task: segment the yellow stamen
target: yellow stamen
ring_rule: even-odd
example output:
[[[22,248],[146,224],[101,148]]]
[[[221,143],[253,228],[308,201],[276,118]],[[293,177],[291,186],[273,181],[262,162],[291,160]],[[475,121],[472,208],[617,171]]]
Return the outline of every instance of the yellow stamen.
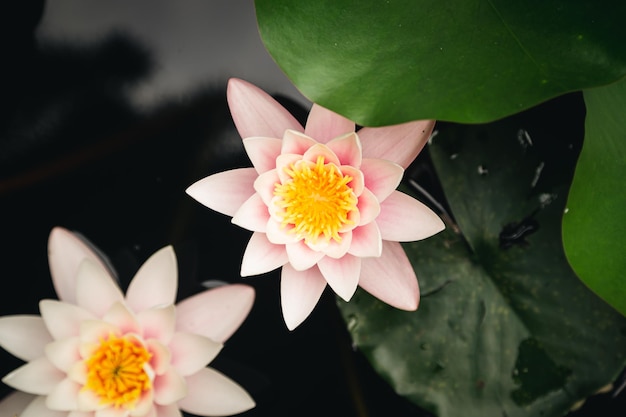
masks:
[[[99,396],[101,404],[129,409],[133,409],[137,403],[142,393],[151,389],[152,385],[149,377],[144,368],[146,363],[150,360],[151,354],[137,341],[129,337],[117,337],[111,334],[107,340],[102,340],[100,345],[92,355],[86,360],[87,370],[87,381],[83,389],[89,389]]]
[[[292,226],[292,232],[305,239],[306,243],[316,243],[318,239],[323,236],[327,241],[334,240],[340,243],[341,239],[339,232],[343,226],[353,224],[349,217],[350,213],[356,209],[358,200],[349,184],[353,178],[347,175],[344,176],[337,166],[333,164],[325,164],[323,155],[318,157],[314,166],[304,163],[285,167],[285,172],[291,178],[283,184],[275,184],[274,195],[280,198],[276,203],[281,210],[282,219],[281,223],[282,227]]]

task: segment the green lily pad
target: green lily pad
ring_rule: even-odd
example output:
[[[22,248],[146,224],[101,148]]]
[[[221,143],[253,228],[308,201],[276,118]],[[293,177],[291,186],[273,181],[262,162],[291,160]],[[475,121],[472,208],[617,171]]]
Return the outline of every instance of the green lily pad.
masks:
[[[440,125],[429,149],[456,224],[432,238],[404,245],[418,275],[422,296],[417,312],[404,312],[388,306],[360,289],[350,303],[337,301],[355,344],[367,357],[376,371],[384,377],[399,394],[441,417],[546,417],[563,415],[575,404],[614,380],[626,363],[626,319],[584,286],[570,268],[561,245],[561,225],[567,189],[572,176],[579,146],[566,131],[556,136],[541,131],[543,122],[529,128],[521,115],[484,126]]]
[[[563,218],[563,242],[568,260],[582,281],[624,315],[626,315],[626,281],[624,277],[626,266],[626,79],[605,87],[585,91],[584,96],[587,109],[585,132],[585,142],[577,166],[567,204],[568,212]]]
[[[626,2],[615,0],[599,4],[592,0],[550,0],[526,2],[502,0],[454,0],[443,3],[435,0],[307,0],[295,2],[291,0],[255,0],[257,19],[262,40],[273,58],[296,86],[311,100],[346,116],[362,125],[383,125],[428,118],[459,122],[486,122],[512,114],[564,93],[616,81],[626,73],[626,25],[622,24],[626,11]]]

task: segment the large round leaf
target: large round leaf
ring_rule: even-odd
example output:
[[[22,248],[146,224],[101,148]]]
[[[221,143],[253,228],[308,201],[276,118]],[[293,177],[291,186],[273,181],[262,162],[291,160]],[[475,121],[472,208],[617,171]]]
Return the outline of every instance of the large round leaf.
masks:
[[[460,122],[485,122],[515,113],[563,93],[615,81],[626,73],[626,26],[622,23],[626,12],[626,2],[615,0],[599,4],[592,0],[536,0],[526,1],[494,0],[455,0],[444,2],[433,0],[301,0],[255,0],[257,16],[261,37],[270,53],[294,84],[311,100],[334,110],[363,125],[381,125],[428,118]]]
[[[349,304],[338,301],[355,344],[363,351],[377,371],[402,395],[440,417],[562,416],[575,404],[612,381],[622,369],[626,360],[626,320],[583,285],[569,267],[562,249],[560,224],[582,134],[582,116],[580,111],[557,120],[543,114],[530,126],[526,114],[484,126],[440,125],[429,149],[459,232],[452,225],[444,232],[426,240],[404,245],[418,275],[422,296],[420,307],[416,312],[405,312],[389,307],[360,290]]]
[[[587,112],[585,130],[585,143],[578,162],[567,205],[568,209],[567,213],[563,218],[563,242],[568,259],[579,277],[593,290],[626,316],[626,281],[624,277],[626,266],[626,80],[608,86],[585,91],[584,95]]]

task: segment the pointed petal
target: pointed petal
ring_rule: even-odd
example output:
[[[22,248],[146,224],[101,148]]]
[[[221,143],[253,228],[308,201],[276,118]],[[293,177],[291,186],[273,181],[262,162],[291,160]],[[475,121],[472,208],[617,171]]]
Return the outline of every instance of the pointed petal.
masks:
[[[60,370],[67,373],[75,363],[81,360],[79,352],[79,346],[80,342],[79,337],[71,337],[73,338],[68,338],[57,340],[46,345],[45,350],[45,355],[52,364]]]
[[[404,170],[400,165],[383,159],[364,159],[361,167],[365,180],[365,186],[376,196],[379,201],[384,201],[399,185],[403,176]]]
[[[99,346],[102,339],[108,339],[109,335],[112,334],[119,336],[122,334],[117,327],[109,323],[98,320],[87,320],[80,323],[80,334],[81,344],[79,348],[81,356],[85,358],[91,356],[93,349],[95,349]]]
[[[171,353],[168,347],[163,344],[155,339],[150,339],[145,341],[145,344],[151,355],[149,364],[156,375],[161,375],[165,373],[169,368],[171,363]]]
[[[61,339],[76,336],[78,336],[81,323],[85,320],[92,320],[96,318],[93,314],[84,309],[75,305],[62,302],[55,300],[41,300],[39,306],[41,314],[48,330],[54,339]]]
[[[358,133],[362,143],[363,149],[363,156],[367,158],[374,158],[385,159],[396,163],[406,169],[410,163],[414,160],[427,142],[430,135],[435,124],[434,120],[424,120],[422,121],[415,121],[402,124],[382,127],[370,128],[363,128]]]
[[[186,193],[199,202],[209,208],[218,212],[232,217],[240,206],[254,193],[253,184],[258,175],[257,171],[253,168],[240,168],[214,174],[204,178],[196,182],[186,189]]]
[[[106,267],[97,254],[78,237],[68,230],[60,227],[55,227],[50,234],[48,242],[48,254],[50,271],[54,287],[59,299],[71,303],[75,303],[76,299],[76,273],[81,262],[85,259],[90,259],[99,264],[106,270]]]
[[[181,412],[177,404],[165,405],[163,406],[155,404],[156,413],[155,417],[183,417]]]
[[[37,397],[31,394],[24,393],[20,391],[14,391],[3,398],[0,402],[0,409],[7,417],[16,416],[20,415],[27,407]]]
[[[25,364],[6,375],[1,381],[15,389],[29,393],[39,395],[46,395],[50,393],[58,383],[60,383],[65,377],[64,373],[52,365],[53,364],[44,357],[41,357]]]
[[[281,138],[286,129],[303,130],[299,122],[281,105],[269,95],[259,88],[248,82],[235,78],[231,78],[228,83],[227,92],[227,98],[232,117],[239,134],[243,138],[258,136]]]
[[[347,255],[339,259],[335,259],[328,257],[323,258],[318,264],[319,269],[327,282],[334,292],[346,301],[349,301],[355,292],[359,282],[359,278],[361,270],[361,259],[351,255]]]
[[[286,130],[283,136],[281,152],[282,155],[287,154],[291,154],[302,155],[312,146],[318,143],[316,140],[304,134],[299,131],[292,130]]]
[[[124,300],[123,294],[108,272],[99,265],[88,259],[81,263],[77,271],[76,289],[77,305],[91,312],[99,318],[106,313],[113,303]]]
[[[129,285],[126,295],[126,300],[128,304],[135,312],[139,312],[154,307],[174,304],[176,298],[178,283],[178,274],[176,257],[172,246],[167,246],[154,253],[140,268]]]
[[[406,194],[402,193],[398,191],[394,191],[386,200],[381,203],[381,212],[376,221],[380,229],[383,240],[395,241],[402,242],[420,240],[431,236],[443,230],[445,226],[441,219],[430,209],[422,203]]]
[[[309,161],[315,164],[319,156],[323,156],[325,164],[333,164],[337,166],[337,167],[341,165],[339,159],[330,148],[323,144],[318,143],[307,150],[302,157],[302,161]]]
[[[335,138],[355,131],[355,125],[352,121],[334,112],[314,103],[309,114],[305,129],[305,134],[322,143],[326,143]]]
[[[16,357],[25,361],[29,361],[37,358],[43,355],[45,345],[53,340],[45,325],[44,321],[40,316],[28,315],[16,315],[14,316],[6,316],[0,318],[0,346]]]
[[[102,318],[104,322],[112,324],[116,328],[123,334],[128,333],[141,334],[141,327],[135,315],[121,302],[117,302],[112,305],[110,309]]]
[[[365,179],[363,173],[357,168],[351,166],[345,165],[340,166],[340,170],[343,176],[349,176],[353,178],[348,184],[352,189],[355,196],[359,197],[362,193],[365,186]]]
[[[129,411],[128,415],[131,417],[149,417],[150,415],[154,415],[154,395],[152,391],[148,391],[143,393],[139,400],[135,405],[134,409]],[[116,416],[110,416],[113,417],[118,417]],[[126,417],[126,415],[122,416]]]
[[[34,399],[24,410],[18,417],[69,417],[67,411],[58,411],[50,410],[46,405],[46,397],[40,396]],[[9,414],[10,416],[14,414]]]
[[[265,233],[267,222],[270,217],[267,205],[263,201],[261,197],[258,193],[255,193],[239,208],[232,219],[232,223],[250,231]]]
[[[293,153],[283,153],[277,158],[276,163],[276,173],[278,177],[270,186],[269,182],[265,183],[268,190],[272,190],[270,197],[274,196],[275,184],[278,183],[284,184],[292,179],[290,172],[297,163],[302,160],[302,155]]]
[[[356,228],[352,232],[352,242],[348,253],[361,258],[368,257],[379,257],[382,253],[382,240],[379,228],[376,222],[372,222]]]
[[[153,384],[154,392],[154,402],[161,405],[173,404],[183,398],[187,395],[188,387],[184,378],[173,368],[169,368],[164,374],[156,376]]]
[[[337,137],[327,143],[327,146],[336,154],[340,161],[341,165],[348,165],[359,168],[362,162],[362,149],[360,141],[356,133],[352,132],[338,137]]]
[[[258,174],[261,174],[276,167],[276,158],[281,154],[282,140],[278,138],[254,137],[243,138],[244,147],[252,163]]]
[[[327,284],[326,281],[317,267],[311,268],[304,271],[298,271],[286,264],[282,269],[280,285],[280,294],[282,310],[285,323],[289,330],[292,330],[299,326],[310,314],[318,302]]]
[[[373,193],[369,189],[365,188],[362,193],[359,197],[357,205],[359,212],[359,224],[360,226],[368,224],[375,220],[379,215],[381,211],[381,207],[379,201]]]
[[[250,396],[242,387],[219,372],[211,368],[205,368],[194,375],[187,377],[188,389],[188,393],[186,397],[179,401],[179,405],[182,410],[193,414],[213,416],[226,416],[241,413],[255,407],[255,402]]]
[[[253,233],[248,243],[242,259],[241,272],[241,277],[256,275],[269,272],[280,267],[288,262],[288,256],[284,245],[277,245],[269,242],[266,235],[262,233]]]
[[[175,306],[171,305],[167,306],[151,308],[143,311],[137,314],[137,319],[140,325],[143,330],[142,335],[144,339],[154,338],[165,344],[169,343],[174,333],[176,318],[176,311]]]
[[[318,252],[311,249],[304,243],[304,239],[299,241],[285,246],[289,261],[289,264],[295,269],[299,271],[303,271],[310,268],[315,265],[325,256],[323,252]]]
[[[172,364],[182,376],[188,376],[197,372],[211,362],[218,354],[224,345],[223,344],[212,340],[206,337],[192,333],[182,332],[178,332],[171,342],[169,346],[172,357]]]
[[[195,333],[209,338],[217,342],[223,343],[236,331],[246,318],[254,303],[255,293],[252,287],[241,284],[233,284],[219,287],[203,292],[186,299],[177,305],[177,330],[185,332]]]
[[[337,259],[343,257],[348,251],[351,245],[352,239],[352,231],[350,230],[344,233],[340,233],[341,241],[337,242],[331,239],[330,241],[318,246],[317,245],[309,244],[309,247],[315,251],[323,252],[326,256]]]
[[[283,227],[277,219],[278,215],[274,215],[274,217],[269,220],[266,226],[266,236],[268,241],[276,245],[285,245],[295,243],[301,240],[297,235],[293,232],[294,226],[289,224]]]
[[[266,206],[270,205],[272,200],[274,197],[274,192],[275,184],[280,182],[277,170],[270,170],[258,176],[254,183],[253,188],[259,195]]]
[[[378,258],[367,258],[362,260],[362,267],[359,285],[365,290],[382,301],[392,306],[403,310],[412,311],[417,309],[419,302],[419,289],[417,279],[414,271],[400,243],[383,241],[383,247],[382,256]]]
[[[47,407],[54,410],[76,410],[78,405],[77,399],[81,386],[75,382],[68,379],[64,379],[58,384],[54,388],[47,398],[46,403]]]

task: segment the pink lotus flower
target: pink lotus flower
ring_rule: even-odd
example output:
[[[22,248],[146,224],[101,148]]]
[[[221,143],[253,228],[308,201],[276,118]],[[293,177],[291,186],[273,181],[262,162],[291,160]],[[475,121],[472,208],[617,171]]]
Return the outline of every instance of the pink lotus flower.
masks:
[[[281,301],[284,319],[289,329],[294,329],[311,313],[327,284],[344,300],[349,301],[358,285],[383,301],[400,309],[416,310],[419,300],[419,291],[415,274],[399,242],[423,239],[443,230],[444,225],[437,215],[420,202],[396,190],[404,171],[424,146],[434,126],[434,121],[419,121],[381,128],[364,128],[355,133],[355,123],[318,105],[313,105],[304,129],[287,110],[259,88],[242,80],[230,79],[227,92],[230,111],[254,168],[236,169],[211,175],[191,185],[186,192],[208,208],[233,217],[232,222],[254,232],[243,255],[241,276],[261,274],[281,267]]]
[[[64,229],[54,228],[49,238],[49,263],[54,286],[60,300],[41,300],[40,305],[41,316],[21,315],[0,317],[0,346],[27,363],[4,377],[3,382],[19,391],[8,396],[0,406],[3,411],[21,412],[20,417],[182,417],[181,410],[204,416],[230,415],[239,413],[254,407],[254,402],[244,389],[219,372],[206,366],[219,352],[223,344],[246,318],[254,299],[254,289],[244,285],[230,285],[203,292],[174,305],[177,288],[177,265],[173,248],[167,247],[155,253],[141,267],[130,284],[125,296],[116,284],[101,259],[76,236]]]

